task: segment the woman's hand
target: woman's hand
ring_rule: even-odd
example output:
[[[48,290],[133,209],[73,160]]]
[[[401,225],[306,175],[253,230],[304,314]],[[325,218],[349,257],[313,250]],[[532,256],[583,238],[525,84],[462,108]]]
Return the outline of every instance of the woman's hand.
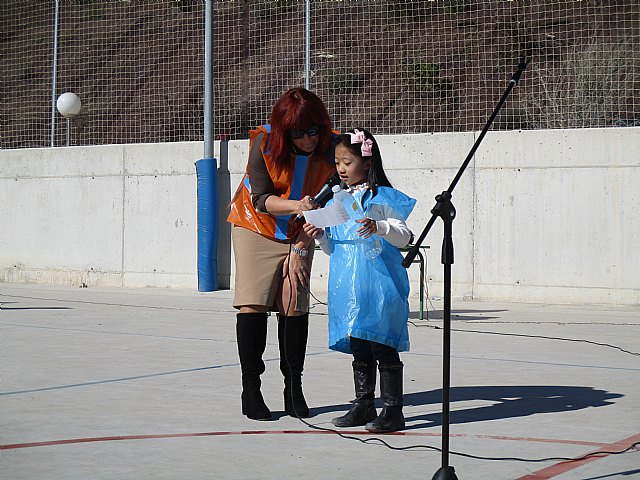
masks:
[[[292,213],[301,214],[305,211],[314,210],[319,206],[310,200],[313,198],[307,195],[300,200],[296,202],[295,211]]]
[[[285,260],[283,266],[283,278],[290,276],[292,283],[297,291],[306,289],[309,283],[309,270],[306,258],[303,258],[294,252],[291,252]]]
[[[297,214],[301,214],[305,211],[312,210],[319,206],[312,202],[310,196],[306,196],[299,200],[294,200],[284,199],[274,194],[268,196],[265,201],[265,209],[268,213],[276,216]]]
[[[363,236],[364,238],[368,238],[377,232],[377,222],[369,218],[356,219],[356,222],[364,225],[357,229],[358,236]]]
[[[309,223],[306,223],[303,225],[303,229],[306,235],[311,239],[317,239],[323,236],[324,234],[324,229],[315,227],[314,225]]]

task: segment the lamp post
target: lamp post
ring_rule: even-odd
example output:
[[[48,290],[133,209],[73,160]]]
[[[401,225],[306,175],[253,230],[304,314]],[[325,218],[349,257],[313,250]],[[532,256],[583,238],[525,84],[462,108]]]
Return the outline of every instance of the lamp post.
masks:
[[[66,92],[59,96],[56,103],[57,109],[67,120],[67,146],[70,146],[70,138],[71,120],[78,115],[81,109],[81,102],[78,96],[70,92]]]

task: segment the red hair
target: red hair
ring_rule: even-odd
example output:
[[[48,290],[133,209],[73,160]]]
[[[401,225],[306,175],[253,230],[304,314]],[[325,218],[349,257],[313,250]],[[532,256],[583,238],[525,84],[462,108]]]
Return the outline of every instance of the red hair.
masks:
[[[306,129],[317,124],[319,128],[319,141],[313,155],[321,155],[325,161],[331,142],[331,121],[325,105],[318,96],[306,89],[297,87],[290,89],[282,95],[272,108],[270,123],[271,123],[271,132],[269,138],[269,146],[271,154],[277,168],[282,169],[293,166],[292,155],[292,145],[289,139],[288,132],[293,129]]]

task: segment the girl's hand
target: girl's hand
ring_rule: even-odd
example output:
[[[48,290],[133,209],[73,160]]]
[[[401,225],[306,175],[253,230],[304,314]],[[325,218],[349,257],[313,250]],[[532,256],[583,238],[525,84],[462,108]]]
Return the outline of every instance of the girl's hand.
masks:
[[[311,197],[307,195],[300,200],[296,202],[295,208],[293,213],[297,214],[301,214],[305,211],[313,210],[319,207],[315,203],[311,201]]]
[[[374,220],[368,218],[356,219],[355,221],[364,225],[357,229],[358,236],[363,236],[364,238],[368,238],[377,232],[377,222]]]
[[[303,225],[303,229],[306,235],[311,239],[317,239],[323,236],[324,234],[324,229],[315,227],[314,225],[309,223],[306,223]]]
[[[306,259],[293,252],[291,252],[285,260],[283,266],[283,278],[290,276],[292,283],[297,291],[306,289],[309,282],[309,271]]]

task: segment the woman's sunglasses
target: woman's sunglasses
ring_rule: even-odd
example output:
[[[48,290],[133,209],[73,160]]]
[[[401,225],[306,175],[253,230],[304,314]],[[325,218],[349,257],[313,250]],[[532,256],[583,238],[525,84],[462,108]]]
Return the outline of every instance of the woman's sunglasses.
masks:
[[[292,139],[299,139],[303,138],[305,134],[311,137],[318,135],[320,130],[320,126],[315,125],[305,130],[297,129],[293,129],[289,130],[289,134]]]

